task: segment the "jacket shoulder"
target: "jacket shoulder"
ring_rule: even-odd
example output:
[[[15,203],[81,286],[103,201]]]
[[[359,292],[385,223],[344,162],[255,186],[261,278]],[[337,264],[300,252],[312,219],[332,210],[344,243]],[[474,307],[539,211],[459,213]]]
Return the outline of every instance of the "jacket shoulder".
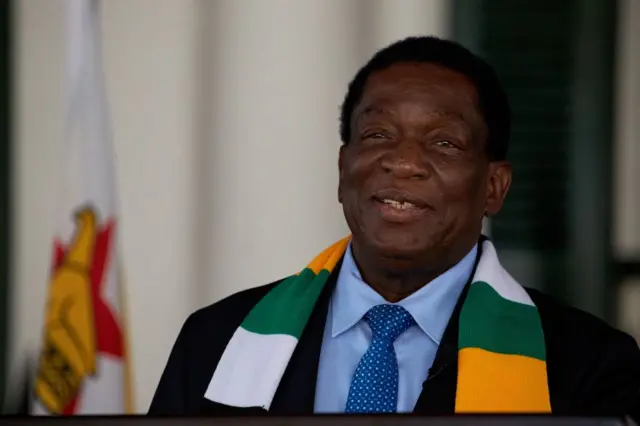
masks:
[[[619,414],[640,403],[640,350],[636,341],[629,335],[613,327],[601,319],[589,313],[562,303],[551,297],[537,290],[526,288],[539,311],[546,343],[547,355],[547,366],[552,403],[570,413]]]
[[[578,343],[583,344],[584,348],[595,349],[594,346],[601,347],[602,345],[619,343],[628,348],[637,348],[637,342],[628,334],[615,328],[605,321],[587,312],[563,303],[552,297],[534,289],[526,288],[529,294],[539,310],[545,333],[564,335],[569,340],[565,340],[567,346]]]
[[[282,280],[241,291],[194,312],[186,319],[175,342],[155,393],[148,414],[177,415],[199,413],[207,386],[229,341],[248,313],[257,302]]]
[[[602,339],[624,340],[631,339],[631,336],[613,327],[603,320],[590,313],[568,305],[536,289],[526,288],[526,289],[539,311],[545,328],[553,328],[552,332],[570,332],[577,339],[584,340],[584,343],[601,343]]]
[[[187,319],[185,323],[185,327],[188,325],[190,332],[194,332],[211,329],[212,324],[216,324],[218,329],[225,326],[232,326],[234,330],[238,327],[252,308],[273,288],[283,280],[278,280],[268,284],[251,288],[235,293],[207,306],[199,309],[192,313]]]

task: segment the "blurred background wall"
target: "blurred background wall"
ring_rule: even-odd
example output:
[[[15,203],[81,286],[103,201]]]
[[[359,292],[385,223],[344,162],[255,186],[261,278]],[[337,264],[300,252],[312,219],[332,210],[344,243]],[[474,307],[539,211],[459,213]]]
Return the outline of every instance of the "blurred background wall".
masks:
[[[176,335],[189,313],[236,291],[269,282],[295,271],[321,249],[347,232],[337,197],[338,109],[350,78],[375,50],[406,35],[429,34],[455,38],[493,63],[512,98],[515,121],[511,157],[515,167],[514,186],[504,210],[488,227],[510,270],[525,284],[541,288],[640,337],[640,127],[640,28],[640,3],[633,1],[540,1],[460,0],[112,0],[103,2],[104,59],[117,159],[121,213],[121,244],[128,293],[137,411],[146,411]],[[56,196],[63,159],[65,20],[62,0],[14,0],[11,4],[11,174],[5,179],[10,190],[10,258],[4,286],[7,296],[6,410],[11,411],[22,393],[24,373],[39,344],[56,209]]]

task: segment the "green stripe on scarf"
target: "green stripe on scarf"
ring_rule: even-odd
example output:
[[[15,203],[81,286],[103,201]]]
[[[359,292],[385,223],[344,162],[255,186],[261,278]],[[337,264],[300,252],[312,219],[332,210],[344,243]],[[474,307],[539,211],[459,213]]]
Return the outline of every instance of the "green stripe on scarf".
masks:
[[[470,288],[464,308],[460,315],[459,348],[475,347],[502,354],[517,354],[532,357],[544,361],[546,358],[545,347],[540,345],[540,341],[544,341],[538,310],[533,306],[513,302],[503,298],[486,282],[475,282]]]
[[[241,327],[252,332],[262,334],[285,334],[299,338],[329,275],[329,271],[323,269],[316,275],[310,268],[306,268],[298,275],[290,276],[278,285],[261,300],[242,322]]]

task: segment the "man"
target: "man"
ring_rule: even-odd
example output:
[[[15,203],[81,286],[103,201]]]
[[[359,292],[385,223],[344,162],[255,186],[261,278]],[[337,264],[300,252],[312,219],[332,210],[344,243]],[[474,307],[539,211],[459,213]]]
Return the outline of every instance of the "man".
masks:
[[[588,314],[559,304],[537,291],[523,288],[500,266],[493,244],[481,235],[482,217],[498,214],[512,179],[506,157],[510,126],[508,101],[491,67],[459,45],[433,37],[407,38],[378,52],[353,78],[342,106],[338,196],[352,235],[325,250],[299,273],[272,284],[240,292],[191,315],[180,332],[149,410],[151,414],[231,414],[267,412],[278,414],[405,412],[440,414],[478,412],[624,415],[640,404],[640,350],[632,338]]]

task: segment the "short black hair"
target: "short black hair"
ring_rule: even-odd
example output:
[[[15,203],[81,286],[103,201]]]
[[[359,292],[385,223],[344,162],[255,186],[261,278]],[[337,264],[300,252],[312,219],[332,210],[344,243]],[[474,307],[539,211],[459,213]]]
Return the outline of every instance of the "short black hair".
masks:
[[[398,63],[419,62],[435,63],[465,75],[474,85],[477,92],[480,110],[488,129],[488,134],[486,151],[490,161],[501,161],[506,159],[511,127],[511,113],[507,96],[493,68],[485,61],[457,43],[432,36],[410,37],[396,42],[380,50],[359,70],[350,84],[341,108],[340,123],[340,135],[343,143],[347,145],[351,136],[351,119],[353,111],[362,96],[367,80],[373,73]]]

